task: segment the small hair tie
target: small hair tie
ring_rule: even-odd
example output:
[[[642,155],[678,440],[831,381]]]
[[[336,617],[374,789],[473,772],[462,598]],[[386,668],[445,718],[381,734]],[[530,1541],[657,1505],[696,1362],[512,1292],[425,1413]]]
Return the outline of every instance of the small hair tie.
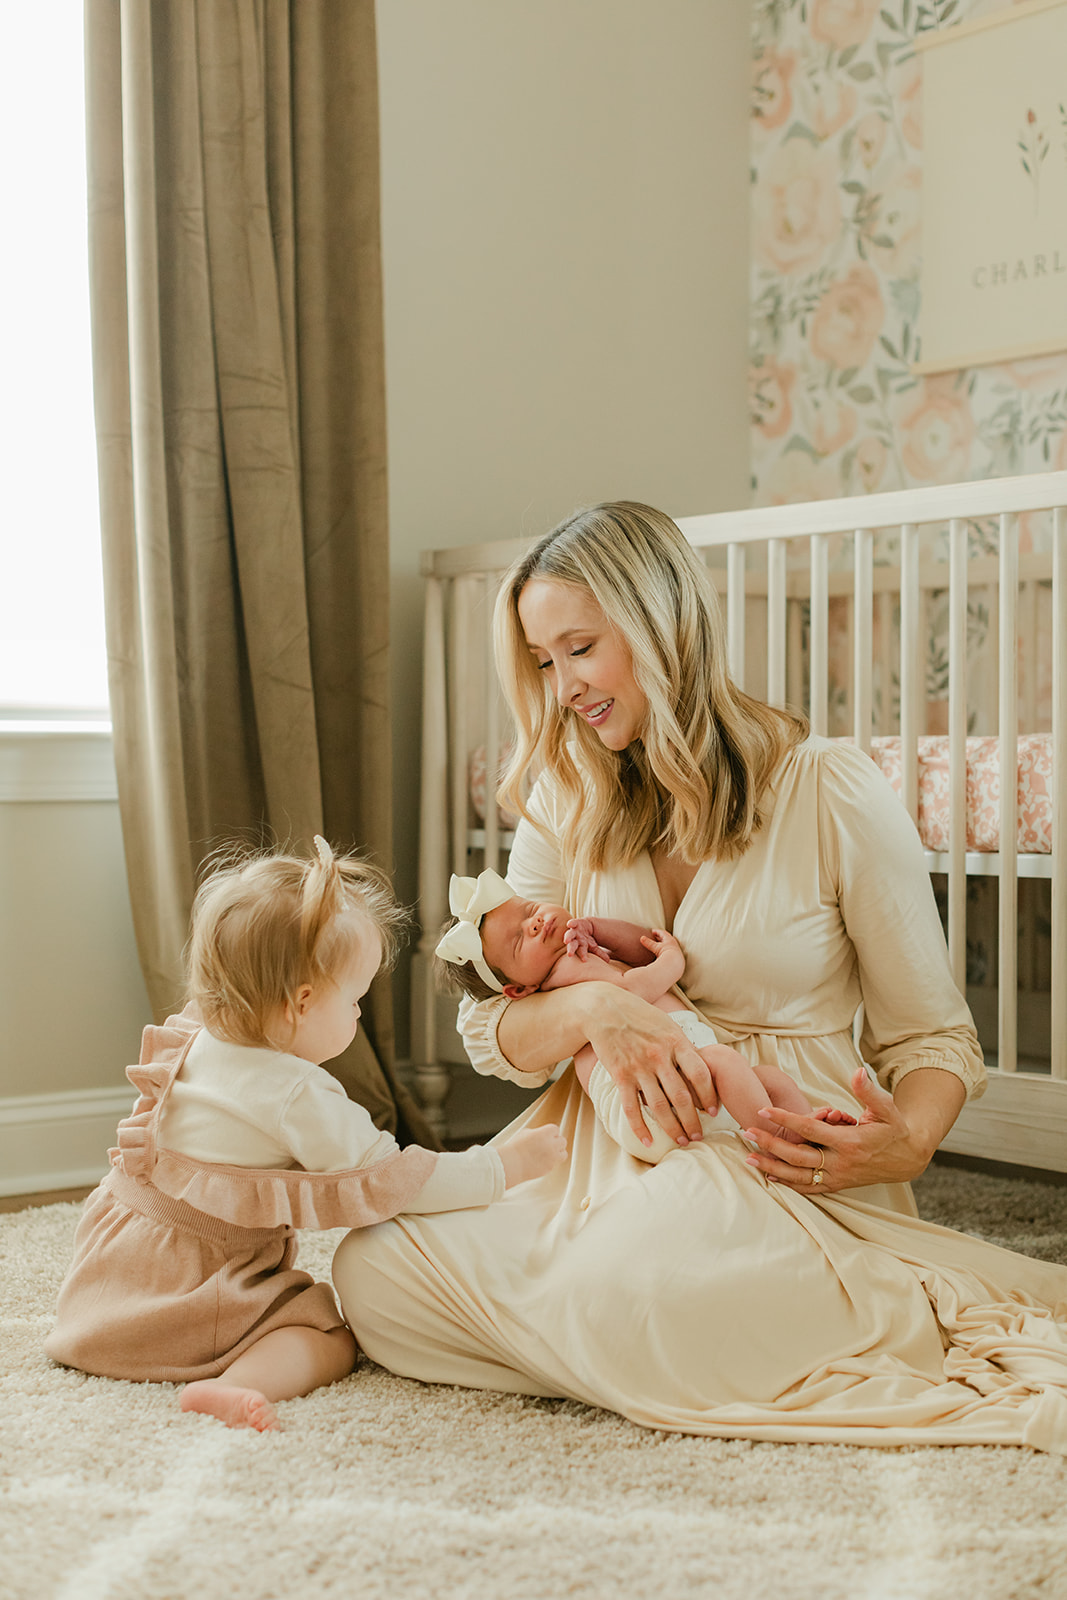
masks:
[[[503,992],[503,986],[485,960],[479,929],[483,918],[490,911],[516,897],[513,888],[492,869],[485,869],[476,879],[452,874],[449,889],[450,910],[458,920],[442,937],[436,947],[436,954],[446,961],[459,966],[471,963],[487,985],[498,993]]]

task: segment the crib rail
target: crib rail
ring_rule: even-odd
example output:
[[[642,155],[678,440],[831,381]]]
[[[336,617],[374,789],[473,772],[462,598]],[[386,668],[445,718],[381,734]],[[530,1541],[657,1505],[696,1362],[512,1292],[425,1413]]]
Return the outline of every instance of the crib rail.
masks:
[[[1059,803],[1067,785],[1067,472],[678,519],[683,532],[706,561],[725,604],[730,669],[737,682],[775,703],[802,707],[817,734],[843,730],[831,717],[831,628],[844,626],[851,643],[843,710],[852,739],[867,751],[877,733],[900,734],[903,800],[914,820],[918,817],[918,748],[930,715],[925,652],[931,600],[947,595],[947,690],[937,698],[949,746],[949,847],[926,855],[930,870],[947,876],[947,935],[952,969],[961,989],[966,986],[968,878],[998,878],[996,1081],[987,1099],[999,1108],[1009,1088],[1011,1111],[997,1110],[996,1132],[981,1135],[982,1102],[965,1112],[948,1144],[1036,1166],[1067,1167],[1067,807]],[[487,773],[498,771],[507,728],[492,664],[489,622],[499,577],[532,540],[489,543],[423,553],[426,587],[420,871],[422,936],[414,1034],[418,1088],[429,1113],[441,1126],[450,1073],[438,1058],[439,1019],[427,965],[446,911],[448,874],[491,863],[504,871],[510,838],[490,794],[481,826],[470,810],[468,758],[474,747],[484,748]],[[1049,855],[1018,854],[1015,783],[1000,783],[999,852],[967,850],[967,740],[970,730],[998,735],[1001,752],[1016,750],[1019,733],[1038,731],[1038,608],[1050,601],[1053,836]],[[1018,1070],[1019,879],[1051,878],[1050,1068],[1045,1074]],[[968,660],[969,600],[978,596],[989,619],[989,635],[977,669]],[[1035,1139],[1025,1101],[1040,1099],[1044,1139]],[[971,549],[976,525],[996,553]]]

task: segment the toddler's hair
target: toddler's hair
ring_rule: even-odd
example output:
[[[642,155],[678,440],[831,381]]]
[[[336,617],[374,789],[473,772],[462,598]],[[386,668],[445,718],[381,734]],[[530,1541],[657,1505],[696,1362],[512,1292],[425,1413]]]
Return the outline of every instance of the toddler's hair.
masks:
[[[327,843],[316,838],[316,853],[311,859],[275,851],[233,856],[223,860],[201,884],[195,896],[187,955],[188,998],[195,1003],[205,1026],[216,1036],[237,1044],[276,1047],[266,1030],[302,985],[333,981],[366,936],[368,922],[381,939],[383,966],[395,959],[406,914],[395,902],[386,874],[353,854],[335,854]]]
[[[438,988],[449,994],[463,994],[476,1001],[499,998],[500,991],[491,988],[470,961],[462,964],[447,961],[442,956],[434,955],[434,969]],[[452,916],[441,926],[440,938],[459,922],[460,918]],[[510,981],[506,975],[488,964],[502,984]]]

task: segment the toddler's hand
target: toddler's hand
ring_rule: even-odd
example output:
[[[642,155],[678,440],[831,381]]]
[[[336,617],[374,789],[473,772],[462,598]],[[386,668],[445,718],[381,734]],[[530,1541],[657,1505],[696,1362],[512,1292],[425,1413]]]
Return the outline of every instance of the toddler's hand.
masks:
[[[563,1161],[568,1153],[566,1141],[558,1125],[551,1124],[542,1127],[523,1130],[498,1147],[505,1173],[505,1183],[508,1188],[545,1174]]]
[[[593,954],[606,961],[611,959],[611,952],[597,942],[594,920],[589,918],[572,918],[568,921],[564,936],[565,948],[568,955],[578,955],[583,962],[588,954]]]
[[[681,948],[676,938],[666,930],[660,929],[652,929],[648,935],[642,935],[640,941],[656,958],[670,951],[677,951],[681,954]]]

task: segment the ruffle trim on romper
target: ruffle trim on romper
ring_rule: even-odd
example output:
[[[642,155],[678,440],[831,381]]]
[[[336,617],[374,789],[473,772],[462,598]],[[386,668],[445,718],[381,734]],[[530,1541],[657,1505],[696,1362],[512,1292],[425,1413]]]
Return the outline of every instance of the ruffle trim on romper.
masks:
[[[132,1113],[117,1126],[117,1146],[109,1151],[110,1164],[138,1183],[147,1184],[201,1212],[239,1227],[254,1229],[285,1227],[320,1230],[336,1227],[364,1227],[395,1217],[417,1196],[439,1160],[436,1153],[413,1145],[369,1167],[328,1173],[252,1168],[209,1162],[156,1146],[161,1107],[201,1026],[190,1007],[161,1026],[145,1028],[140,1063],[127,1069],[127,1076],[140,1093]]]

